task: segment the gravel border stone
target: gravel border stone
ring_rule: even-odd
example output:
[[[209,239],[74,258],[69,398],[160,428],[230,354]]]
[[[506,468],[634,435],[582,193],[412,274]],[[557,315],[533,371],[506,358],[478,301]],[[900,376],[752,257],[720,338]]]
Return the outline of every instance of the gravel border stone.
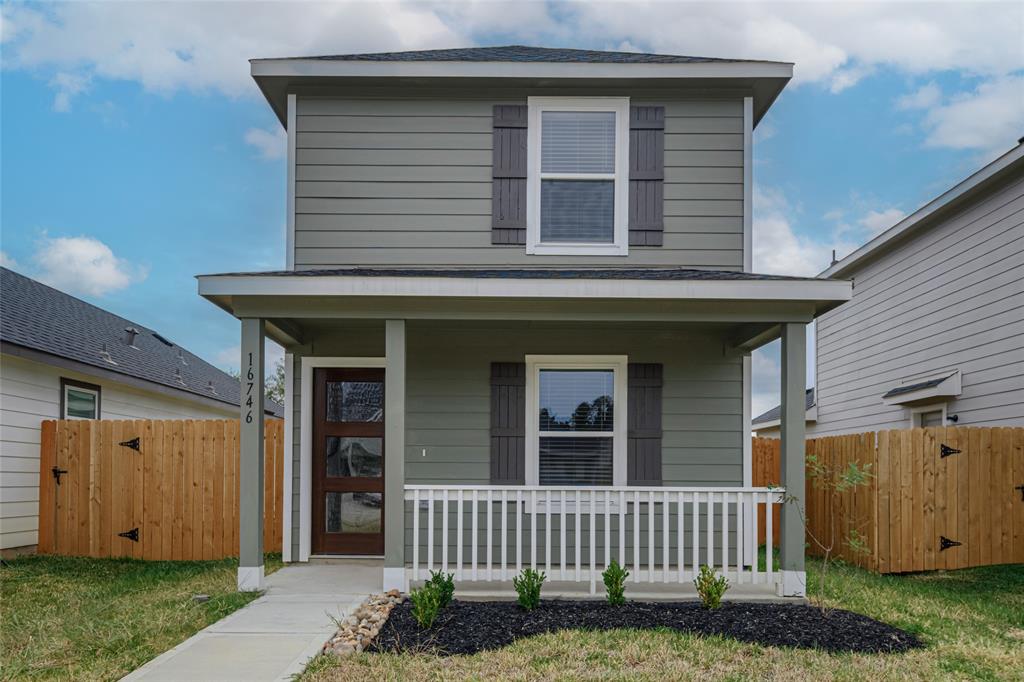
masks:
[[[521,638],[565,629],[606,630],[621,628],[650,629],[664,628],[701,635],[717,635],[759,645],[823,650],[828,652],[897,653],[922,646],[921,642],[912,634],[862,615],[842,610],[831,610],[826,614],[817,608],[801,604],[726,602],[718,610],[706,610],[697,602],[630,602],[615,608],[602,601],[547,600],[530,613],[511,602],[454,601],[443,611],[430,629],[422,630],[413,618],[410,603],[396,604],[367,650],[379,652],[428,652],[444,655],[470,654],[504,647]]]
[[[339,621],[339,629],[323,647],[323,652],[339,655],[346,655],[363,651],[373,640],[395,606],[400,604],[406,599],[396,589],[386,593],[370,595],[348,616]]]

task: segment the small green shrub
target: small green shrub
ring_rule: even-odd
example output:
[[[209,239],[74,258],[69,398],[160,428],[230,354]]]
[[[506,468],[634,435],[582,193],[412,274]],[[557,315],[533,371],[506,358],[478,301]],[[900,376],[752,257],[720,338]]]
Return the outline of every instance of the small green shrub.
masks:
[[[438,592],[442,610],[451,603],[454,593],[454,573],[449,573],[446,575],[440,571],[431,571],[430,578],[427,582],[428,585],[432,585]]]
[[[602,574],[603,581],[605,585],[607,594],[607,600],[610,605],[617,606],[624,604],[626,600],[624,596],[625,582],[630,573],[623,568],[614,558],[608,567]]]
[[[536,571],[530,568],[525,568],[520,575],[513,577],[513,585],[517,592],[518,596],[517,600],[520,606],[527,610],[531,610],[535,608],[539,605],[542,585],[546,579],[545,573]]]
[[[729,581],[723,576],[718,575],[712,567],[708,565],[703,565],[698,575],[694,580],[696,589],[704,607],[710,609],[720,608],[722,597],[729,587]]]
[[[410,600],[412,604],[412,614],[421,628],[426,629],[431,627],[443,607],[442,602],[442,594],[435,584],[427,582],[420,588],[413,589],[410,593]]]

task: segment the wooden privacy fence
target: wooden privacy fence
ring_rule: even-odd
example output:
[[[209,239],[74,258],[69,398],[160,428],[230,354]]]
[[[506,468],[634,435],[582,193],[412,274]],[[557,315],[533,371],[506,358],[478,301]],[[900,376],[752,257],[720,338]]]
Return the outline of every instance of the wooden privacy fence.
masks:
[[[836,493],[808,479],[805,495],[808,530],[828,545],[835,538],[834,555],[882,574],[1024,562],[1024,428],[935,427],[924,429],[897,430],[808,439],[805,451],[836,476],[854,463],[871,466],[869,483]],[[754,485],[764,485],[779,482],[778,439],[754,439]],[[855,530],[869,551],[856,552],[845,539]],[[810,554],[822,554],[817,545],[808,537]]]
[[[62,420],[42,422],[38,552],[91,557],[128,557],[151,560],[208,560],[239,555],[239,422],[235,420]],[[264,545],[266,552],[282,550],[283,420],[269,419],[265,423],[265,484]]]

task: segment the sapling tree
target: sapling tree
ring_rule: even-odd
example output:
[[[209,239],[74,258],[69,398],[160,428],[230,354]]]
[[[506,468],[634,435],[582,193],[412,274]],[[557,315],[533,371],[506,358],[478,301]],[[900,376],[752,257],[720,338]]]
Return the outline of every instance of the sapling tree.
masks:
[[[828,612],[825,596],[825,587],[829,570],[841,541],[854,555],[867,555],[870,551],[865,536],[860,529],[868,520],[855,518],[849,531],[841,535],[834,520],[822,531],[815,532],[808,522],[804,506],[799,496],[787,493],[783,497],[783,503],[792,505],[797,511],[809,542],[808,546],[813,545],[822,556],[821,568],[818,574],[817,594],[808,595],[811,601],[824,612]],[[861,464],[852,460],[844,467],[826,464],[815,455],[806,455],[806,476],[813,489],[823,491],[829,498],[869,484],[873,475],[870,463]],[[765,561],[772,561],[773,557],[768,556]]]

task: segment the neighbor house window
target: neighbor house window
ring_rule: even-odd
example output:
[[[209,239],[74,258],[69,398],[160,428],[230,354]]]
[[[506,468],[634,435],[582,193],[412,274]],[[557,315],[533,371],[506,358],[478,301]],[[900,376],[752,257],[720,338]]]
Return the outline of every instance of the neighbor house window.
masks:
[[[935,404],[911,408],[911,428],[923,428],[944,426],[946,422],[946,408],[945,404],[933,405]]]
[[[530,97],[529,102],[527,252],[532,254],[571,255],[626,255],[628,251],[628,188],[629,98],[562,98]]]
[[[61,419],[100,419],[100,400],[101,388],[97,385],[66,379],[61,379]]]
[[[526,484],[532,485],[569,487],[624,485],[626,476],[625,453],[626,356],[527,356],[527,441]]]

